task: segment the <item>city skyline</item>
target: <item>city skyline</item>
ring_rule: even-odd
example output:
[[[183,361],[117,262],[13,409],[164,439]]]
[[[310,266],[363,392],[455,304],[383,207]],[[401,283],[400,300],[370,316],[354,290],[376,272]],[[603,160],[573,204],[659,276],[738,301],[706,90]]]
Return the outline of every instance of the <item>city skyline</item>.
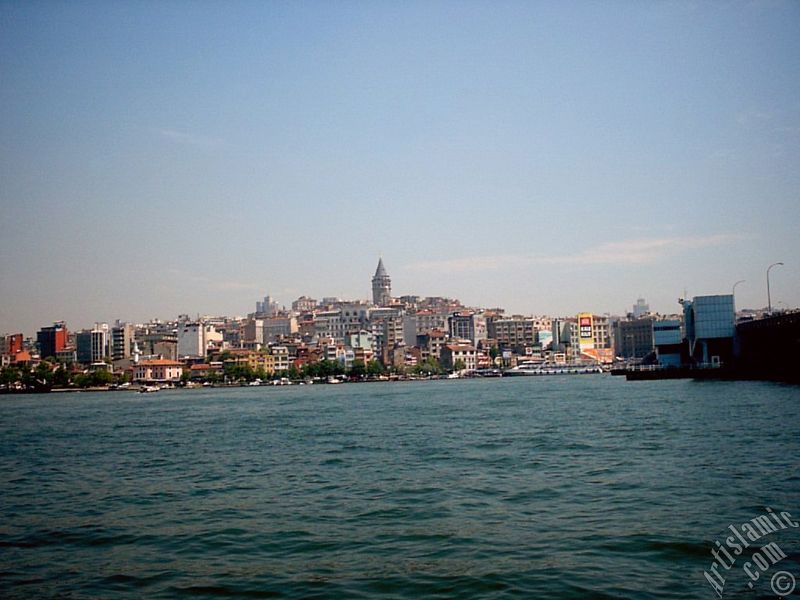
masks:
[[[647,298],[641,295],[624,309],[616,311],[588,311],[585,306],[575,312],[563,311],[552,313],[526,313],[507,310],[502,304],[484,305],[462,303],[460,298],[451,294],[444,294],[436,296],[415,294],[412,292],[392,293],[391,275],[386,270],[381,256],[375,273],[371,279],[373,298],[359,297],[347,297],[325,294],[321,294],[316,298],[302,294],[288,302],[280,302],[273,296],[268,293],[261,299],[253,300],[248,310],[238,312],[222,311],[214,313],[209,312],[187,311],[170,315],[153,315],[140,319],[128,319],[121,317],[102,319],[94,319],[87,323],[78,326],[62,318],[39,324],[36,329],[54,324],[64,323],[71,331],[82,331],[94,330],[95,326],[102,324],[107,325],[114,322],[126,324],[180,321],[184,317],[190,321],[195,320],[201,322],[207,319],[221,318],[246,319],[255,315],[268,313],[274,310],[276,314],[297,314],[322,310],[326,304],[362,303],[374,307],[402,305],[400,299],[417,297],[421,299],[447,298],[460,304],[467,311],[492,311],[498,309],[502,310],[505,316],[561,318],[574,319],[582,313],[602,315],[623,318],[627,316],[656,315],[666,316],[679,314],[683,308],[672,310],[659,310],[651,308]],[[314,301],[314,309],[295,310],[292,306],[294,301],[304,301]],[[737,310],[763,310],[764,307],[754,307],[736,306]],[[692,295],[687,293],[676,301],[676,305],[681,306],[684,298],[689,299]],[[779,301],[778,311],[785,309],[784,303]],[[384,292],[378,291],[376,296],[376,281],[380,281],[377,289]],[[746,283],[741,279],[736,285]],[[783,266],[781,262],[773,266]],[[395,300],[400,304],[392,304]],[[26,336],[30,333],[22,331]]]
[[[380,4],[297,5],[278,3],[123,5],[87,4],[0,4],[0,103],[0,202],[5,230],[0,240],[0,332],[33,331],[57,319],[82,328],[96,321],[167,319],[180,314],[248,314],[255,299],[268,293],[286,305],[300,295],[369,299],[376,258],[383,255],[395,295],[450,296],[472,306],[499,306],[518,314],[624,313],[642,295],[658,313],[678,312],[678,297],[729,293],[736,281],[737,308],[767,306],[766,267],[781,260],[785,264],[770,273],[773,308],[800,306],[800,172],[800,64],[800,6],[793,2],[711,4],[677,3],[592,5],[411,3],[402,7]]]

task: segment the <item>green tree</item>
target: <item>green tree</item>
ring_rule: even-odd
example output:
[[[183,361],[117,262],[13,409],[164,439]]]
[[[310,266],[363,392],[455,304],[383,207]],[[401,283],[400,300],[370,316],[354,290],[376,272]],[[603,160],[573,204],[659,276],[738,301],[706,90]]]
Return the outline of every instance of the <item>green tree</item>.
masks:
[[[367,371],[368,375],[373,376],[377,376],[385,374],[385,369],[383,365],[379,361],[375,360],[371,360],[367,365]]]
[[[459,359],[454,362],[453,369],[455,371],[461,371],[465,369],[466,365],[464,361],[460,359]]]
[[[84,388],[90,387],[91,383],[92,383],[91,376],[83,373],[78,373],[73,377],[72,381],[77,387]]]
[[[255,377],[255,373],[249,365],[245,364],[239,364],[232,362],[224,364],[225,377],[234,381],[252,381]]]
[[[52,379],[53,386],[61,388],[68,387],[71,381],[71,375],[69,371],[62,366],[62,367],[56,369],[53,373],[53,381]]]
[[[53,373],[49,363],[41,362],[34,371],[34,375],[37,381],[43,384],[48,384],[52,381],[53,377]]]
[[[21,378],[21,374],[18,368],[10,366],[3,368],[0,372],[0,383],[5,386],[12,386],[16,383],[19,382]]]
[[[350,372],[350,376],[356,378],[363,379],[367,374],[367,367],[363,360],[355,360],[352,365]]]
[[[443,370],[438,360],[434,357],[431,357],[421,362],[414,368],[414,372],[420,375],[437,374],[441,374]]]
[[[96,387],[107,386],[113,383],[113,377],[112,373],[104,369],[98,369],[92,373],[90,379],[91,385]]]

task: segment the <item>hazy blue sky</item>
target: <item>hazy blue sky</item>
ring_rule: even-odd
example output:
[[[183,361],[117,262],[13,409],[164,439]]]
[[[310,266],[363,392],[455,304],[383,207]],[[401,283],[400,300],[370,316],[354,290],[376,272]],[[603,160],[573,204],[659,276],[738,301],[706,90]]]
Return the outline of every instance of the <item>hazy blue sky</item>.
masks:
[[[737,306],[766,306],[765,269],[773,261],[787,263],[772,270],[773,306],[800,305],[800,2],[731,2],[17,2],[0,2],[0,206],[2,210],[0,331],[33,331],[58,318],[79,329],[96,320],[170,318],[182,313],[246,314],[266,292],[287,304],[301,294],[367,298],[378,255],[382,254],[396,294],[444,295],[522,313],[573,314],[580,310],[623,313],[641,293],[656,311],[675,311],[681,294],[727,293],[738,279]]]

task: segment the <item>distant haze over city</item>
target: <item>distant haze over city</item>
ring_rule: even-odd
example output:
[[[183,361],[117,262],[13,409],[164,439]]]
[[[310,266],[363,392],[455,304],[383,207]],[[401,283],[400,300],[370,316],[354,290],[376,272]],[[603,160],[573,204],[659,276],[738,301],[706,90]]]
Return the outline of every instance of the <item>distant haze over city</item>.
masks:
[[[658,313],[679,312],[679,297],[730,293],[736,281],[736,308],[767,306],[766,269],[771,263],[771,304],[778,309],[800,306],[800,3],[779,2],[507,3],[2,3],[0,7],[0,257],[0,333],[34,331],[59,319],[76,330],[98,321],[169,319],[181,314],[246,315],[266,293],[287,307],[298,296],[368,299],[377,258],[382,255],[395,295],[447,296],[471,306],[502,307],[509,314],[627,313],[640,296]]]

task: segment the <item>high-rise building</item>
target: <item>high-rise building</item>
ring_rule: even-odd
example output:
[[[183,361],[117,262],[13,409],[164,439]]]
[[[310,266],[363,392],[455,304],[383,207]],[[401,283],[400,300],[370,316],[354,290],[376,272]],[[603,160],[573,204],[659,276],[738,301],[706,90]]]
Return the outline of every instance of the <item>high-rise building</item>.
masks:
[[[134,326],[130,323],[120,323],[118,320],[111,332],[111,358],[114,360],[121,360],[130,358],[133,344],[134,334]]]
[[[19,334],[5,335],[0,337],[0,354],[8,355],[12,357],[23,351],[23,333],[17,333]]]
[[[94,329],[78,332],[76,336],[76,343],[77,361],[84,364],[91,364],[101,362],[108,354],[108,324],[97,324]]]
[[[646,302],[644,298],[638,298],[636,302],[633,306],[632,314],[634,319],[638,319],[650,313],[650,307]]]
[[[256,301],[256,312],[258,315],[271,316],[275,315],[278,311],[278,303],[270,296],[268,295],[264,297],[263,301]]]
[[[216,331],[214,326],[202,321],[198,322],[186,322],[180,325],[178,329],[177,352],[179,357],[204,358],[210,345],[214,342],[222,342],[222,334]]]
[[[381,257],[380,259],[375,274],[372,279],[372,285],[373,303],[378,306],[386,306],[390,304],[392,300],[391,291],[391,280],[384,266]]]
[[[64,321],[55,322],[53,326],[43,327],[37,334],[37,341],[39,345],[40,354],[41,358],[53,357],[67,346],[68,340],[68,331]]]

